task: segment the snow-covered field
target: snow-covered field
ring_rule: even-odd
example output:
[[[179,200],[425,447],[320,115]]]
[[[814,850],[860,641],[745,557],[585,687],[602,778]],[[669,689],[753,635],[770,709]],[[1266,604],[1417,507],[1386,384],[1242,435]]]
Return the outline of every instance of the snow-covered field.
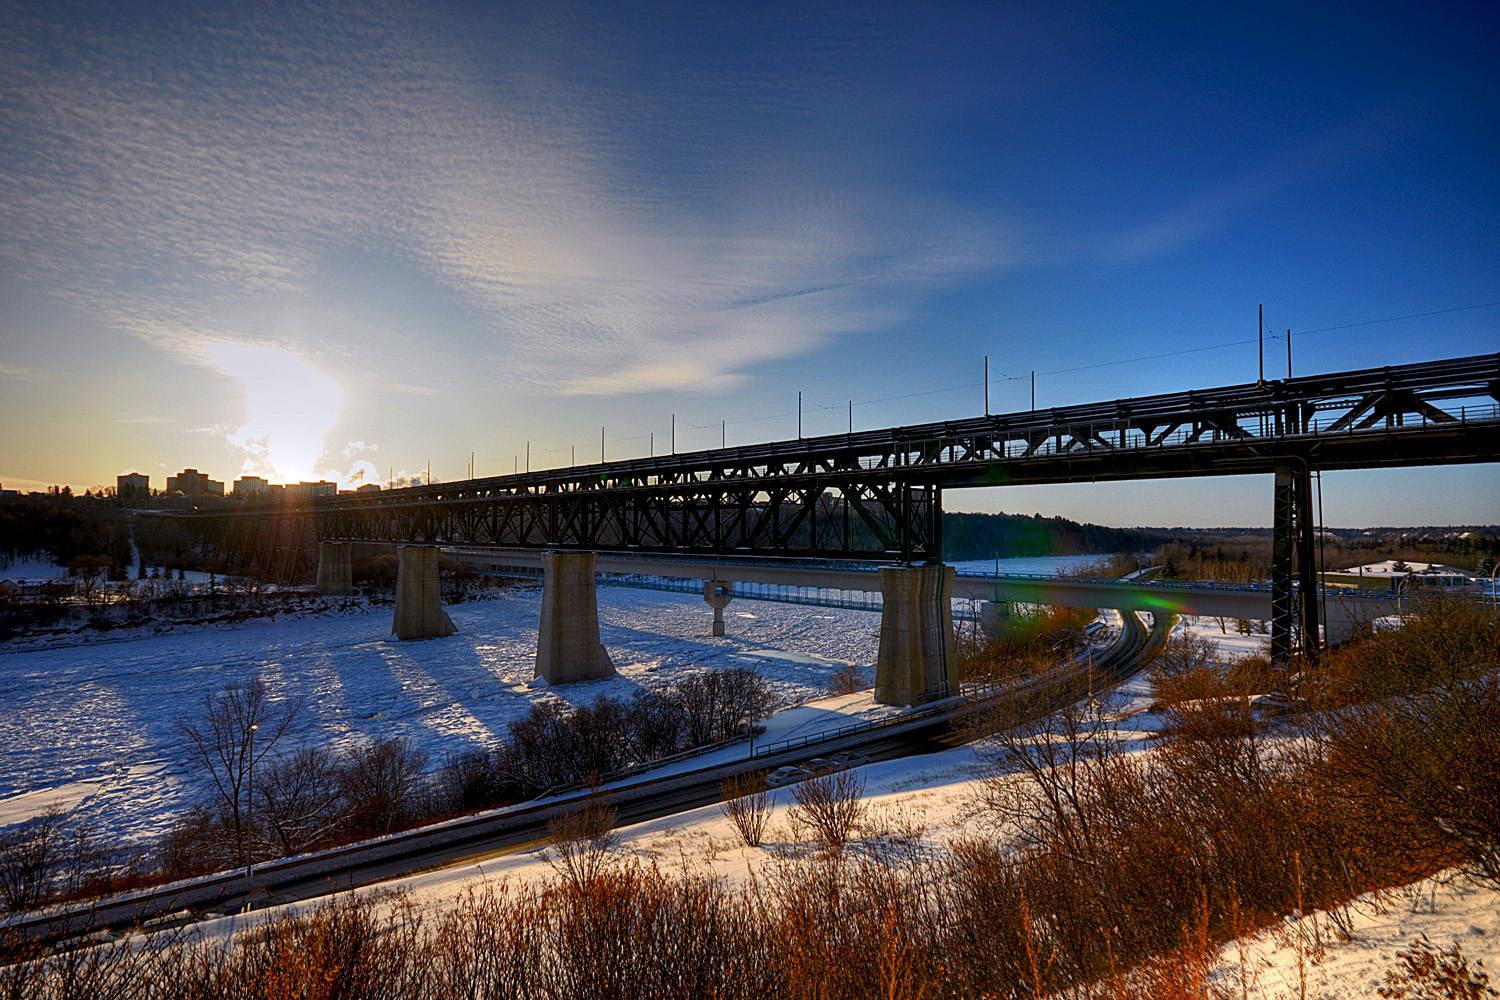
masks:
[[[551,690],[533,679],[540,590],[515,587],[508,596],[448,607],[459,633],[447,638],[402,644],[390,636],[391,608],[353,603],[343,610],[238,623],[14,641],[0,645],[0,826],[59,802],[113,835],[135,840],[157,833],[190,798],[172,719],[197,712],[206,693],[258,674],[275,697],[302,699],[305,709],[289,740],[339,746],[370,738],[409,737],[439,765],[445,754],[484,746],[540,699],[559,698],[578,705],[604,694],[619,697],[705,668],[739,666],[756,669],[783,702],[796,702],[823,694],[833,672],[846,664],[872,665],[879,644],[877,613],[739,601],[725,610],[729,636],[711,638],[712,611],[694,595],[600,587],[601,636],[620,673],[616,678]]]
[[[1439,949],[1459,944],[1467,958],[1482,960],[1492,973],[1500,972],[1500,892],[1451,875],[1352,902],[1341,915],[1346,935],[1327,913],[1313,913],[1223,947],[1214,973],[1219,986],[1249,1000],[1345,1000],[1373,996],[1402,951],[1424,934]],[[916,837],[918,851],[939,851],[962,835],[992,833],[991,820],[982,807],[983,747],[965,746],[930,755],[868,765],[861,770],[869,813],[865,834],[853,850],[881,850],[894,837]],[[764,847],[746,848],[716,804],[620,829],[617,858],[633,857],[667,870],[716,875],[735,887],[762,876],[778,850],[795,850],[796,837],[788,812],[793,800],[789,789],[778,789]],[[557,877],[542,850],[528,850],[386,883],[380,889],[398,891],[419,910],[439,910],[467,892],[504,881],[527,883]],[[1159,721],[1149,712],[1150,684],[1140,677],[1116,692],[1105,709],[1118,717],[1125,749],[1143,749]],[[279,912],[309,909],[314,902],[207,921],[198,928],[207,937],[222,938]],[[790,711],[772,726],[791,724],[795,714],[848,710],[866,694],[816,702]],[[1224,638],[1213,623],[1188,627],[1207,636]],[[1230,636],[1235,646],[1250,644],[1242,637]]]
[[[206,692],[258,674],[278,696],[303,698],[307,707],[291,740],[341,744],[372,737],[408,736],[440,762],[443,754],[483,745],[540,699],[558,697],[577,704],[603,694],[619,696],[708,667],[748,666],[766,678],[789,707],[770,719],[763,741],[816,732],[858,717],[888,713],[867,692],[830,699],[822,694],[833,671],[846,664],[872,665],[878,644],[879,615],[865,612],[740,601],[726,609],[730,636],[710,637],[711,612],[695,595],[600,588],[601,635],[621,673],[616,679],[553,690],[531,680],[540,595],[534,587],[448,609],[461,631],[446,639],[400,644],[389,637],[390,608],[351,602],[339,610],[233,624],[178,627],[158,632],[82,634],[0,644],[0,826],[59,803],[118,836],[139,839],[159,832],[190,796],[171,720],[195,710]],[[1312,915],[1225,948],[1220,959],[1222,984],[1255,999],[1371,997],[1401,950],[1423,933],[1441,948],[1460,942],[1466,955],[1500,972],[1500,894],[1460,879],[1429,882],[1350,906],[1347,939],[1333,932],[1327,916]],[[872,826],[919,836],[929,851],[985,827],[979,784],[980,750],[964,748],[862,768]],[[767,848],[744,848],[717,805],[621,829],[621,851],[672,868],[689,867],[739,884],[771,859]],[[554,874],[541,853],[532,850],[390,883],[422,908],[446,906],[463,891],[494,879],[534,880]],[[1138,746],[1155,727],[1149,683],[1137,678],[1111,700]],[[1264,654],[1268,636],[1224,634],[1214,618],[1179,625],[1231,655]],[[790,793],[782,789],[770,822],[769,849],[791,842]],[[263,912],[205,923],[203,933],[220,936],[266,916]],[[1056,572],[1059,561],[1015,561],[1002,565],[1002,572]],[[993,571],[993,562],[978,561],[966,571]],[[743,756],[743,745],[715,756]]]
[[[391,608],[352,602],[332,611],[227,624],[79,633],[0,643],[0,827],[59,804],[113,836],[135,841],[157,835],[192,798],[172,721],[199,712],[205,694],[258,675],[276,698],[300,698],[305,708],[288,741],[338,747],[371,738],[409,737],[439,766],[445,755],[486,745],[538,700],[556,697],[578,705],[605,694],[617,697],[703,669],[738,666],[756,669],[783,703],[794,704],[823,694],[834,671],[848,664],[873,666],[878,647],[878,613],[740,600],[725,609],[728,637],[711,637],[711,612],[697,595],[600,586],[601,637],[620,673],[615,679],[551,690],[532,681],[540,592],[533,587],[514,587],[507,596],[449,607],[459,633],[446,639],[401,644],[390,636]],[[1090,556],[1000,560],[1001,572],[1046,575],[1092,560]],[[8,565],[0,578],[32,580],[66,576],[66,569],[33,559]],[[822,708],[800,723],[778,722],[776,732],[820,728],[836,711]],[[841,705],[837,713],[862,715],[883,711],[872,705]],[[994,561],[984,560],[960,568],[993,571]]]

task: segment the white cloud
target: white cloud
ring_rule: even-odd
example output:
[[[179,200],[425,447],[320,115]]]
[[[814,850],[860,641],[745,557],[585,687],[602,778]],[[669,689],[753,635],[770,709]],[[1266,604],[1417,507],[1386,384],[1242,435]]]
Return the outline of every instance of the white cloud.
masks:
[[[402,7],[331,13],[292,7],[237,21],[203,8],[181,24],[139,26],[126,36],[67,14],[18,16],[0,38],[8,76],[0,118],[18,168],[0,171],[0,229],[8,234],[6,267],[187,361],[214,343],[250,337],[234,320],[236,303],[310,292],[309,280],[330,257],[354,248],[376,248],[427,271],[482,318],[480,342],[425,345],[534,388],[588,392],[731,387],[751,365],[811,351],[837,337],[896,321],[932,290],[1007,259],[994,225],[942,202],[913,197],[906,185],[846,180],[837,154],[822,162],[805,148],[851,89],[816,57],[774,74],[749,64],[636,95],[614,90],[606,70],[618,56],[606,24],[560,42],[556,25],[532,24],[508,40],[472,39]],[[392,390],[428,396],[435,390],[402,382]],[[261,438],[241,434],[242,447],[264,449]],[[769,120],[746,109],[776,108]]]

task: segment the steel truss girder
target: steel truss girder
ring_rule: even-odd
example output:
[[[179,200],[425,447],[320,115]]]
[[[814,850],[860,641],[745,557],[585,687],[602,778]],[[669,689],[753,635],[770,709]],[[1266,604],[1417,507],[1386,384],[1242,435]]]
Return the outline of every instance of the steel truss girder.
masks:
[[[887,481],[841,479],[775,483],[762,490],[729,483],[715,487],[701,483],[674,490],[638,490],[575,494],[526,493],[517,496],[451,500],[405,508],[324,511],[317,520],[317,538],[379,542],[424,542],[470,546],[533,547],[758,555],[925,560],[939,557],[940,498],[936,489]]]
[[[899,552],[914,559],[937,558],[937,498],[942,488],[1267,472],[1299,460],[1334,469],[1494,460],[1500,445],[1500,353],[1411,365],[1241,385],[1084,405],[632,460],[305,502],[300,506],[249,505],[199,514],[211,518],[266,520],[298,515],[316,518],[316,537],[665,551],[771,553],[883,558]],[[839,494],[820,509],[824,490]]]

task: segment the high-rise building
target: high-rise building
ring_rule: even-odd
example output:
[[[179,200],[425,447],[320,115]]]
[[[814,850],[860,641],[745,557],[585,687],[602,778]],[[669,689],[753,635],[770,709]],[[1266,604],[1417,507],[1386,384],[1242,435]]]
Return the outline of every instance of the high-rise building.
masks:
[[[117,476],[117,496],[121,499],[141,499],[149,496],[150,492],[148,475],[132,473],[123,475]]]
[[[301,499],[322,496],[336,496],[338,492],[337,482],[319,481],[313,482],[303,481],[296,484],[286,484],[286,495],[288,499]]]
[[[254,476],[243,476],[234,482],[232,492],[235,497],[248,499],[265,495],[268,491],[270,484],[265,478]]]
[[[168,494],[179,493],[188,497],[209,495],[224,496],[224,483],[213,479],[195,469],[189,468],[184,470],[176,477],[169,476],[167,480],[167,490]]]

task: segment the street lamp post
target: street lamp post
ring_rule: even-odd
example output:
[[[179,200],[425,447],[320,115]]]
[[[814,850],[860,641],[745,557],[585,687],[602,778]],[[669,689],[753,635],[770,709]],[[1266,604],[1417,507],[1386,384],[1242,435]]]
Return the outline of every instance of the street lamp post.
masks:
[[[753,761],[755,754],[754,744],[756,720],[753,718],[753,712],[752,717],[749,721],[748,727],[749,739],[750,759]],[[755,680],[754,687],[758,692],[759,667],[764,664],[765,660],[760,658],[752,668],[752,676]]]
[[[247,788],[245,850],[246,874],[248,879],[253,873],[253,849],[252,845],[253,829],[253,785],[254,743],[255,734],[258,729],[258,724],[251,724],[249,728],[249,750],[247,774]]]

